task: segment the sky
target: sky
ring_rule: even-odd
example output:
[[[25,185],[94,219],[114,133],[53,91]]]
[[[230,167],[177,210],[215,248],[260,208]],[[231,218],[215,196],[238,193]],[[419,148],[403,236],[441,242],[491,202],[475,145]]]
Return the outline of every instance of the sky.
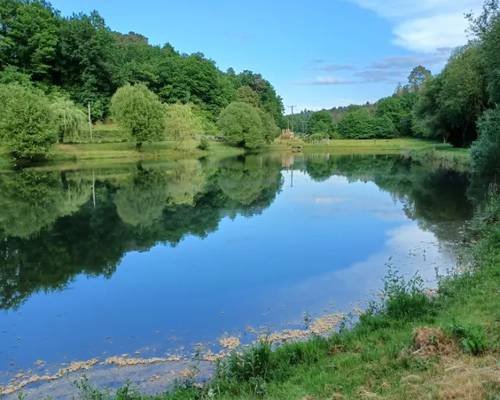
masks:
[[[392,94],[399,81],[404,83],[413,66],[422,64],[435,73],[442,69],[453,48],[466,44],[468,23],[463,15],[468,12],[479,13],[484,0],[256,0],[248,1],[226,0],[51,0],[52,4],[65,15],[96,10],[102,15],[111,29],[124,33],[134,31],[148,37],[151,43],[161,45],[168,42],[182,53],[202,52],[223,70],[232,67],[237,71],[250,70],[260,73],[272,83],[283,99],[286,110],[318,109],[370,102]]]

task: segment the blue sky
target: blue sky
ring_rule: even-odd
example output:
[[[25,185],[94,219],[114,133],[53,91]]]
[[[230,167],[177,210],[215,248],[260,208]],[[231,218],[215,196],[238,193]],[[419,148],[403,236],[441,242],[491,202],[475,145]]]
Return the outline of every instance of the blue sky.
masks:
[[[272,0],[233,1],[229,0],[144,0],[140,1],[114,0],[52,0],[52,4],[66,16],[74,12],[98,10],[112,30],[123,32],[135,31],[147,36],[153,44],[170,43],[181,52],[201,52],[215,61],[222,70],[232,67],[237,71],[248,69],[262,73],[275,87],[284,100],[285,106],[295,105],[297,109],[317,109],[375,100],[391,94],[399,81],[404,81],[413,66],[423,63],[435,73],[441,69],[452,48],[467,43],[465,13],[471,11],[478,13],[483,0]]]

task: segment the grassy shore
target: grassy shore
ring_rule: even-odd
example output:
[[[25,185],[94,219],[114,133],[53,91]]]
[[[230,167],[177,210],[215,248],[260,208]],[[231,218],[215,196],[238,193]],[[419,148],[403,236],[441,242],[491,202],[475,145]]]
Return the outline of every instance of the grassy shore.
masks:
[[[144,145],[142,151],[137,151],[134,143],[130,141],[123,141],[123,133],[117,133],[117,128],[105,125],[97,127],[94,133],[93,143],[84,142],[89,138],[83,138],[82,143],[62,144],[55,145],[46,165],[68,166],[77,167],[109,165],[144,160],[173,160],[185,158],[198,158],[210,156],[221,157],[238,155],[244,153],[243,149],[228,146],[216,141],[209,141],[209,150],[199,150],[196,140],[184,144],[180,150],[175,142],[167,141],[148,144]],[[400,154],[416,160],[459,169],[467,169],[469,162],[469,154],[467,149],[457,149],[452,146],[426,140],[406,138],[405,139],[369,140],[332,140],[320,143],[306,143],[295,141],[285,141],[272,144],[263,149],[264,152],[302,151],[306,153],[360,154]],[[8,155],[5,150],[0,148],[0,169],[6,169],[12,165]]]
[[[322,399],[497,399],[500,392],[500,367],[498,363],[500,348],[500,199],[497,192],[476,213],[475,217],[468,227],[467,242],[459,270],[440,280],[437,293],[428,293],[417,278],[407,281],[391,270],[386,279],[383,299],[370,307],[356,320],[347,320],[344,326],[327,338],[316,337],[304,342],[285,344],[274,350],[269,344],[262,343],[242,353],[235,353],[221,363],[213,380],[201,387],[189,381],[180,383],[173,391],[155,396],[143,396],[128,388],[123,388],[116,394],[108,395],[84,386],[82,397],[88,400],[130,400],[285,399],[309,400]]]
[[[71,168],[104,167],[140,161],[171,161],[180,159],[209,157],[218,158],[234,156],[245,153],[242,149],[231,147],[215,141],[211,142],[208,150],[201,150],[197,148],[197,142],[184,143],[182,148],[178,148],[176,143],[164,141],[143,145],[142,151],[137,151],[134,143],[130,142],[98,143],[60,144],[56,145],[46,162],[30,164],[31,167],[44,168],[52,168],[56,167],[60,169]],[[6,152],[0,150],[0,169],[7,169],[13,166]]]

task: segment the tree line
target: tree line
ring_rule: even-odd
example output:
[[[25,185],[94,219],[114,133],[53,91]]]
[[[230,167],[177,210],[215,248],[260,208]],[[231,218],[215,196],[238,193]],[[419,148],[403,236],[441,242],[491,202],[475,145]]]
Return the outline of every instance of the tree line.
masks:
[[[471,38],[468,44],[460,48],[455,49],[441,73],[434,76],[423,66],[417,66],[411,72],[405,85],[398,85],[393,95],[379,100],[374,104],[354,105],[315,112],[307,111],[286,118],[296,131],[304,135],[306,139],[315,141],[331,138],[371,139],[376,138],[410,137],[425,138],[443,141],[459,147],[467,147],[474,143],[472,150],[473,159],[480,168],[491,171],[500,171],[500,74],[500,13],[498,0],[486,0],[481,14],[476,17],[469,15]]]
[[[112,97],[120,88],[127,87],[122,93],[156,100],[165,105],[187,105],[196,118],[188,124],[188,133],[195,127],[205,133],[217,134],[220,130],[216,124],[222,111],[233,102],[242,102],[252,107],[250,114],[264,127],[271,125],[272,129],[282,124],[283,104],[272,85],[259,74],[251,71],[236,72],[231,68],[226,71],[219,70],[214,62],[200,53],[184,54],[177,51],[168,43],[161,46],[151,45],[146,37],[134,32],[124,34],[112,31],[97,11],[88,14],[80,13],[65,18],[45,0],[3,0],[0,5],[0,99],[5,106],[0,114],[0,136],[15,158],[43,158],[53,143],[71,140],[85,133],[88,112],[92,123],[112,116]],[[158,139],[159,121],[153,122],[154,127],[147,127],[136,139],[139,148],[146,137]],[[165,113],[172,116],[177,124],[180,116],[191,113],[187,108],[173,107]],[[131,127],[129,121],[121,121],[129,133],[137,133],[137,126]],[[23,117],[32,110],[36,116],[36,122]],[[27,104],[20,102],[20,98],[28,99]]]

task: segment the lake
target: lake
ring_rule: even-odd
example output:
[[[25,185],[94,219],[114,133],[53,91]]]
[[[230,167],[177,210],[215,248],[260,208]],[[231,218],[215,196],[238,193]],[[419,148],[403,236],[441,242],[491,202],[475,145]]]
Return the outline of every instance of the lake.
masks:
[[[70,362],[124,355],[139,357],[191,356],[198,345],[217,353],[221,336],[238,337],[242,343],[249,343],[262,333],[301,328],[322,315],[351,312],[377,297],[390,265],[408,277],[418,272],[430,288],[435,284],[436,272],[444,273],[455,264],[461,228],[472,212],[467,176],[451,170],[428,168],[398,156],[273,155],[242,156],[223,160],[186,160],[170,163],[149,163],[81,170],[27,170],[0,174],[0,385],[4,385],[21,372],[50,373]]]

